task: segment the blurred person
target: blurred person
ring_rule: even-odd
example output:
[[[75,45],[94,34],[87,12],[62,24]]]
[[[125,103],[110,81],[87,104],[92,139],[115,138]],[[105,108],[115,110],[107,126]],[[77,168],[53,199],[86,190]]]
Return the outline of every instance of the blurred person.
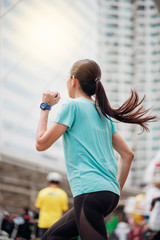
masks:
[[[151,212],[150,217],[151,219],[149,219],[149,226],[150,229],[153,234],[153,236],[152,240],[160,240],[160,197],[155,197],[157,198],[153,198],[151,204],[150,210]],[[151,223],[150,221],[151,220]]]
[[[151,204],[150,211],[152,211],[154,207],[156,202],[160,202],[160,195],[159,197],[153,198]]]
[[[65,157],[67,168],[67,173],[71,189],[74,199],[74,207],[69,211],[44,234],[43,240],[69,239],[80,234],[81,239],[90,240],[99,240],[108,239],[105,225],[104,218],[114,210],[118,204],[120,193],[126,181],[133,158],[133,153],[126,143],[117,131],[114,120],[113,119],[127,123],[135,124],[139,124],[144,130],[148,130],[147,122],[155,119],[157,117],[151,115],[147,116],[148,110],[143,110],[142,101],[143,103],[144,97],[140,102],[137,92],[133,90],[130,97],[121,107],[114,109],[111,107],[101,81],[101,71],[99,66],[94,60],[85,59],[76,62],[71,69],[70,76],[67,82],[68,93],[71,99],[63,105],[54,122],[48,129],[47,127],[49,111],[53,105],[57,104],[60,98],[60,93],[48,91],[43,94],[40,118],[38,125],[36,143],[36,147],[38,151],[43,151],[49,148],[59,137],[63,135],[63,140]],[[119,166],[118,168],[113,149],[117,151],[121,157]]]
[[[129,240],[142,240],[142,228],[141,224],[135,223],[134,222],[131,226],[131,227],[129,235]]]
[[[39,210],[38,233],[39,238],[42,239],[42,237],[48,228],[54,224],[58,219],[62,217],[62,216],[68,209],[68,197],[65,191],[60,188],[59,185],[61,181],[61,175],[55,172],[50,172],[47,177],[48,183],[48,187],[45,188],[41,190],[40,191],[37,197],[35,205],[37,210],[38,208]]]
[[[105,222],[106,227],[108,235],[110,236],[112,232],[116,229],[118,222],[118,217],[114,215],[110,218],[110,220]]]
[[[116,221],[116,218],[113,223],[114,227],[113,231],[112,231],[110,235],[109,233],[109,240],[128,240],[130,229],[130,227],[126,216],[124,215],[122,215],[121,220],[122,221],[118,222],[118,216]]]
[[[9,213],[5,211],[3,214],[3,218],[0,220],[2,221],[1,224],[1,228],[0,230],[7,232],[9,236],[10,237],[14,228],[14,224],[12,218],[12,217]]]
[[[27,207],[23,207],[22,210],[22,212],[21,217],[22,217],[24,221],[23,224],[19,225],[17,235],[16,237],[18,238],[19,237],[23,238],[25,240],[31,240],[31,236],[33,229],[33,225],[32,220],[33,214],[31,210]]]
[[[34,229],[33,230],[33,235],[35,238],[37,240],[39,239],[39,233],[38,235],[39,231],[38,223],[39,215],[39,211],[37,208],[34,213],[33,220]]]
[[[128,223],[126,222],[119,222],[115,231],[116,235],[117,235],[119,240],[127,240],[130,232],[130,227]]]

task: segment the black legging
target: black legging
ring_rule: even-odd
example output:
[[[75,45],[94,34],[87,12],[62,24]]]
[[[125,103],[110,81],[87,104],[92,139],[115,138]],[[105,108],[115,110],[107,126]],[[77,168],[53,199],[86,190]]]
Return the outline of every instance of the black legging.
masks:
[[[108,240],[107,235],[106,228],[104,220],[104,217],[111,213],[117,205],[119,200],[119,196],[113,192],[107,191],[98,191],[100,192],[89,193],[80,195],[74,198],[74,207],[71,209],[59,220],[47,230],[42,239],[43,240],[70,240],[74,237],[80,235],[82,240]]]

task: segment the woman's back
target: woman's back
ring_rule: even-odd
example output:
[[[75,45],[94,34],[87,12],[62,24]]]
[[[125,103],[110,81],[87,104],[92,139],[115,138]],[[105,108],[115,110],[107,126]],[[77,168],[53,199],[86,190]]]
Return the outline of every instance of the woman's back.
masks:
[[[94,191],[109,190],[119,194],[119,186],[116,178],[117,174],[117,165],[114,154],[112,144],[112,134],[116,132],[115,124],[110,120],[106,118],[102,115],[100,117],[97,111],[93,102],[82,97],[72,100],[68,101],[62,108],[60,112],[55,121],[68,126],[67,130],[64,134],[63,139],[65,156],[69,181],[72,189],[73,195],[76,196],[83,193]]]

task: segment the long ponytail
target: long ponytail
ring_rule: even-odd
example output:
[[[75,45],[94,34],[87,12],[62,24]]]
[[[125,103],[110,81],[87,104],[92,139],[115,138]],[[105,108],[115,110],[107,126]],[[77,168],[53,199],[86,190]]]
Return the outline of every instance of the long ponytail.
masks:
[[[102,113],[105,117],[109,116],[122,122],[134,124],[139,124],[143,129],[144,130],[149,131],[147,124],[148,121],[152,121],[156,119],[156,116],[152,116],[150,115],[146,116],[150,109],[144,110],[144,106],[142,104],[145,98],[145,95],[140,101],[138,94],[135,90],[131,90],[131,95],[119,108],[115,109],[112,108],[107,97],[103,86],[100,80],[96,81],[95,101],[95,106],[97,110],[98,111],[97,107],[96,107],[97,103]]]
[[[103,115],[107,118],[109,116],[122,122],[134,124],[139,124],[144,130],[148,131],[147,122],[155,120],[156,116],[146,115],[149,111],[150,109],[145,110],[142,104],[143,100],[144,102],[145,96],[140,100],[138,95],[136,91],[131,90],[131,95],[129,99],[122,104],[123,105],[116,109],[112,108],[107,97],[103,86],[100,80],[101,78],[101,70],[99,66],[95,61],[89,59],[86,59],[75,62],[71,70],[71,76],[73,76],[77,78],[81,87],[84,92],[85,93],[89,96],[95,95],[95,106],[100,116],[99,108],[100,109]]]

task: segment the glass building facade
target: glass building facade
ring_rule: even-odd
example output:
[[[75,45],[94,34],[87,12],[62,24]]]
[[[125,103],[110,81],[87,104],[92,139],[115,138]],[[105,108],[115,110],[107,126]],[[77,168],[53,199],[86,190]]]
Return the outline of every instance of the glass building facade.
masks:
[[[117,1],[111,0],[102,0],[100,3],[100,46],[100,56],[103,73],[103,77],[108,96],[112,106],[121,105],[130,95],[130,89],[136,89],[141,99],[146,93],[146,99],[144,103],[146,108],[152,107],[152,114],[159,116],[160,110],[160,28],[160,17],[157,6],[154,1],[148,0],[143,1],[139,0],[134,1],[128,0],[121,0]],[[149,125],[150,132],[141,134],[141,129],[137,125],[117,124],[119,130],[121,134],[125,139],[133,151],[135,155],[128,181],[128,184],[139,185],[143,180],[143,173],[150,160],[155,156],[160,147],[160,121],[158,118],[158,121]]]

